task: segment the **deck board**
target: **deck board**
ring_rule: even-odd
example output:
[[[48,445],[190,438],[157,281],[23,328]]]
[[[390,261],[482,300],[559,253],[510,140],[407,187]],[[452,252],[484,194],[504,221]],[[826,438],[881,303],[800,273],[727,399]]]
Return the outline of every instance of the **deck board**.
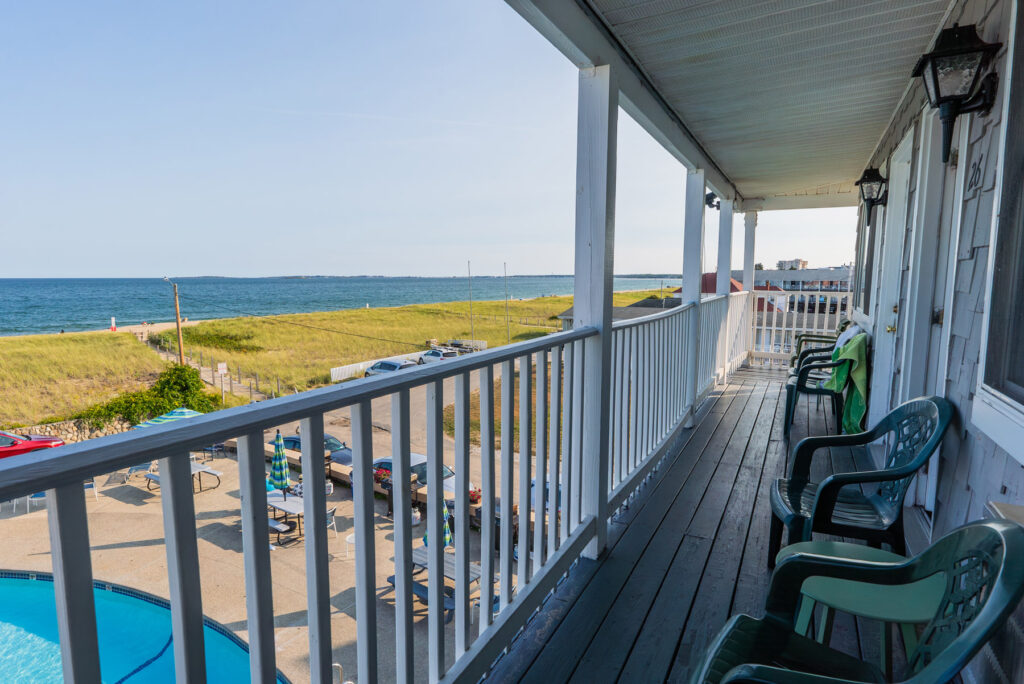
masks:
[[[785,372],[739,369],[706,403],[696,427],[680,437],[677,450],[635,503],[615,519],[613,541],[601,560],[579,564],[490,673],[494,681],[552,682],[685,681],[693,662],[733,612],[761,615],[770,576],[766,566],[770,509],[768,494],[772,482],[787,471],[788,445],[810,434],[834,433],[835,422],[824,402],[820,410],[814,398],[800,400],[789,442],[783,438]],[[849,617],[838,616],[833,645],[852,653],[877,658],[879,633]],[[858,455],[837,450],[814,461],[814,474],[819,477],[852,467]]]

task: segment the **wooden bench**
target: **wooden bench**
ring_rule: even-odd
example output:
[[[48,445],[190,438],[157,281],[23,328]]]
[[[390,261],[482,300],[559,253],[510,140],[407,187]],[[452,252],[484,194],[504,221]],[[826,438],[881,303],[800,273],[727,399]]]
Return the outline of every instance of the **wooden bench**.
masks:
[[[445,624],[453,620],[455,609],[454,592],[453,588],[445,586],[444,589],[443,609],[445,613]],[[417,581],[412,581],[412,593],[425,604],[429,604],[429,590],[427,586]],[[396,583],[395,576],[393,575],[387,578],[387,582],[394,588]]]

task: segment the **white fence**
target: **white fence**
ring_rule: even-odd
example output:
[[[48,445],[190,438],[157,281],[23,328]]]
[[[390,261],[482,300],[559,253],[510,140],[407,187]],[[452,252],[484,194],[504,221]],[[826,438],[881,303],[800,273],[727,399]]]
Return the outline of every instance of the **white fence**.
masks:
[[[787,366],[795,347],[796,336],[802,333],[833,333],[840,321],[848,317],[852,308],[852,291],[807,291],[757,290],[750,294],[752,302],[750,350],[751,364],[766,366]]]
[[[82,483],[98,475],[159,459],[176,672],[187,681],[205,681],[202,605],[189,451],[237,437],[248,640],[253,681],[272,681],[276,672],[274,618],[266,510],[264,431],[294,420],[301,420],[303,472],[318,472],[323,466],[324,412],[345,408],[351,411],[355,553],[356,667],[360,683],[378,679],[378,576],[394,573],[395,629],[383,651],[394,651],[397,682],[413,681],[413,636],[412,529],[409,515],[394,515],[393,562],[378,573],[373,503],[372,400],[389,397],[394,482],[410,478],[410,390],[425,391],[428,482],[442,482],[444,380],[454,379],[455,507],[454,652],[446,655],[444,546],[436,543],[428,547],[428,678],[432,681],[477,681],[608,521],[594,511],[615,513],[662,458],[692,409],[729,367],[743,360],[751,312],[746,293],[734,293],[614,325],[611,339],[608,453],[583,453],[585,407],[601,406],[584,388],[585,349],[599,333],[594,328],[581,328],[406,371],[336,385],[148,429],[0,460],[0,502],[46,489],[63,665],[67,681],[99,681],[88,523]],[[305,560],[311,681],[331,682],[332,649],[324,488],[307,486],[303,501],[306,533]],[[481,520],[479,552],[471,552],[469,524],[470,420],[471,389],[479,388]],[[428,487],[428,538],[442,539],[442,487]],[[499,501],[518,503],[518,526],[494,523],[513,506],[499,506]],[[409,488],[395,486],[395,511],[411,507]],[[470,563],[480,563],[479,595],[471,602]],[[591,476],[607,468],[607,488],[598,494],[588,488],[604,479]],[[476,602],[483,606],[476,627],[471,627]],[[500,424],[494,421],[495,402],[500,400]],[[496,594],[497,611],[487,609]],[[697,349],[687,344],[698,333]]]

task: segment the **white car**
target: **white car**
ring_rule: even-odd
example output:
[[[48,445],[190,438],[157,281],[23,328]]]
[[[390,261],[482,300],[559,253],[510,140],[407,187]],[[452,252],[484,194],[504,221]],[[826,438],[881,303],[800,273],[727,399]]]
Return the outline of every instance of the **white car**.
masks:
[[[364,378],[396,371],[415,366],[416,364],[409,360],[394,359],[396,360],[386,360],[378,361],[368,368],[364,374]]]
[[[457,350],[449,349],[443,349],[435,348],[423,353],[419,358],[418,363],[421,365],[429,363],[433,363],[456,358],[460,355]]]
[[[450,511],[454,509],[456,497],[455,482],[455,472],[446,465],[442,463],[442,479],[444,491],[444,497]],[[421,486],[428,486],[428,469],[426,456],[415,452],[410,454],[410,470],[412,474],[417,476],[417,484]],[[393,470],[392,457],[386,456],[374,460],[373,465],[375,471],[385,470],[389,475]],[[468,485],[470,503],[479,503],[480,490],[470,481]]]

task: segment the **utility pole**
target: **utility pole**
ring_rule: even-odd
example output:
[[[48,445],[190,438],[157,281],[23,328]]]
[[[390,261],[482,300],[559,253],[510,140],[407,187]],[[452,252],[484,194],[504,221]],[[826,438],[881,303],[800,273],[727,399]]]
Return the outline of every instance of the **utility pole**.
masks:
[[[505,303],[506,315],[507,343],[510,344],[510,331],[509,308],[509,293],[508,286],[507,263],[503,261],[505,288]]]
[[[471,346],[473,346],[473,342],[475,342],[475,331],[473,317],[473,298],[472,293],[471,270],[471,262],[467,261],[468,286],[469,290],[469,310],[471,329]]]
[[[180,308],[177,284],[164,277],[164,280],[171,283],[173,287],[176,320],[178,347],[179,365],[185,365],[183,342],[183,336],[182,332]]]

